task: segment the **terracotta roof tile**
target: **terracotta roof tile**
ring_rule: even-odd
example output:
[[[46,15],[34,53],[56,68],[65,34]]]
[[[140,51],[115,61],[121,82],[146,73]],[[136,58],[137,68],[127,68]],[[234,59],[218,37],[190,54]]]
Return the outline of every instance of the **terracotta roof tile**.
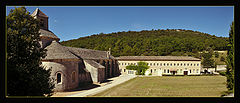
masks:
[[[107,57],[107,52],[105,51],[94,50],[90,49],[81,48],[69,47],[65,47],[67,48],[73,53],[79,56],[83,59],[110,59],[108,58]],[[112,59],[115,57],[111,56],[109,57]]]
[[[41,37],[48,37],[52,38],[56,40],[60,40],[54,33],[48,30],[41,29],[39,30],[40,36]]]
[[[121,57],[116,57],[117,60],[148,60],[152,61],[150,60],[154,61],[158,60],[169,61],[184,61],[182,60],[191,61],[198,61],[202,60],[197,58],[186,56],[119,56]]]

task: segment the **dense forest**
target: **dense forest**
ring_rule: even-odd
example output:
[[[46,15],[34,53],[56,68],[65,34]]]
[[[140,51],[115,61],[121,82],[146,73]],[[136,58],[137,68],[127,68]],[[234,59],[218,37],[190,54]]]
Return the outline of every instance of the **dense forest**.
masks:
[[[102,33],[80,38],[78,39],[70,40],[66,41],[62,41],[61,44],[65,46],[84,48],[107,51],[110,47],[112,55],[117,57],[120,56],[154,56],[177,55],[175,56],[185,55],[199,57],[199,53],[197,52],[203,51],[210,47],[214,50],[227,50],[228,37],[218,37],[209,34],[196,31],[180,29],[169,29],[163,30],[159,29],[157,30],[151,30],[133,31],[129,31],[115,32],[107,34]]]

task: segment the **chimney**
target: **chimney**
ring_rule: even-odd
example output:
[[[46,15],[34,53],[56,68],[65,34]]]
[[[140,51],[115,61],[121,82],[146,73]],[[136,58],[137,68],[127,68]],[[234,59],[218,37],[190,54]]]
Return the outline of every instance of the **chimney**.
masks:
[[[110,59],[111,52],[111,48],[110,47],[108,52],[107,50],[107,58]]]

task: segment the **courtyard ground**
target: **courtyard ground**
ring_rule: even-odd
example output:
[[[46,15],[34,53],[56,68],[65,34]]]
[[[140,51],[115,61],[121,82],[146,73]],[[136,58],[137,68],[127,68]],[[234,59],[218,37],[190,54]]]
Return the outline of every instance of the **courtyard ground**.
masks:
[[[222,76],[163,76],[161,77],[154,76],[150,77],[137,77],[119,85],[113,87],[97,94],[96,94],[92,96],[109,97],[119,97],[119,96],[123,97],[127,97],[131,96],[132,97],[144,96],[171,97],[220,97],[223,92],[227,90],[226,87],[226,77]]]
[[[133,75],[120,75],[120,76],[107,79],[106,81],[100,84],[85,84],[71,91],[63,92],[55,92],[53,96],[51,97],[85,97],[91,95],[93,95],[108,89],[125,82],[131,79],[137,77]]]

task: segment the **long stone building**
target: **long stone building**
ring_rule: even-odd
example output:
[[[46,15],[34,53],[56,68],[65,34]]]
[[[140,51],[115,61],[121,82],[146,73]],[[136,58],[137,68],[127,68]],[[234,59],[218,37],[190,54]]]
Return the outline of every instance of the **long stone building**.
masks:
[[[51,31],[48,28],[48,16],[41,11],[37,8],[31,15],[32,16],[36,19],[40,19],[40,39],[39,43],[41,47],[47,49],[47,56],[44,58],[42,58],[42,65],[47,69],[51,68],[52,69],[51,74],[51,78],[55,79],[54,80],[55,86],[54,91],[64,91],[71,90],[75,88],[76,88],[83,83],[99,83],[103,82],[108,78],[120,75],[120,72],[119,72],[117,60],[112,56],[110,51],[102,51],[87,49],[71,47],[62,46],[59,42],[60,39]]]
[[[142,61],[146,62],[150,69],[146,70],[145,75],[159,76],[168,75],[200,75],[201,65],[201,59],[196,58],[192,57],[184,56],[121,56],[116,58],[117,59],[119,64],[119,68],[121,72],[121,74],[135,75],[137,71],[133,70],[128,70],[127,71],[126,66],[131,65],[137,65],[138,62]]]

